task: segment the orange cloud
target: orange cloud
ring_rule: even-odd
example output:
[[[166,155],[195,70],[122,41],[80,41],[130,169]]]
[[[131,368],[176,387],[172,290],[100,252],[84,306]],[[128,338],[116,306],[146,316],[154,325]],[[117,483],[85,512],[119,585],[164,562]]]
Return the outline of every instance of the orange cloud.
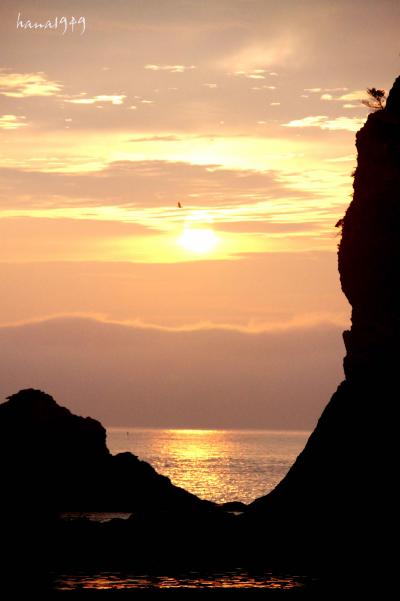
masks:
[[[8,71],[0,68],[0,94],[10,97],[21,98],[39,96],[56,96],[62,91],[62,85],[58,82],[52,81],[47,78],[44,72],[28,73],[20,73],[6,72]]]
[[[151,64],[147,64],[144,68],[148,70],[155,71],[166,71],[172,73],[183,73],[186,71],[196,69],[196,65],[188,65],[190,66],[182,65],[163,65]]]
[[[180,327],[198,323],[231,324],[254,330],[271,328],[275,324],[313,322],[324,320],[347,323],[349,307],[338,282],[336,252],[312,253],[286,253],[246,254],[236,261],[208,261],[155,264],[129,262],[71,261],[57,261],[55,254],[55,240],[61,229],[61,223],[49,241],[50,259],[35,263],[27,252],[26,262],[0,262],[0,280],[3,284],[0,299],[0,314],[2,323],[12,323],[62,313],[101,314],[114,321],[131,321],[139,320],[143,323],[172,327]],[[82,246],[82,237],[89,242],[98,234],[97,226],[90,227],[88,236],[83,223],[78,229],[76,236],[72,236],[72,221],[61,239],[66,246],[69,238],[73,245]],[[115,229],[117,235],[125,235],[123,229],[130,230],[129,226],[116,228],[106,225],[102,228],[107,235]],[[29,230],[29,221],[25,222],[25,231]],[[19,237],[19,247],[23,246],[23,238]],[[40,232],[40,222],[35,228]],[[2,240],[5,227],[0,234]]]
[[[1,116],[0,117],[0,128],[3,129],[19,129],[17,128],[23,127],[27,125],[23,120],[26,116],[7,115],[3,115]]]
[[[353,101],[357,100],[361,102],[363,99],[367,98],[367,94],[366,90],[354,90],[356,91],[349,92],[339,97],[339,100],[349,101]]]
[[[340,328],[328,323],[260,332],[248,332],[225,328],[204,327],[188,330],[175,330],[107,322],[81,317],[60,318],[10,327],[0,327],[0,397],[26,387],[42,388],[67,403],[72,410],[99,418],[108,425],[129,425],[161,427],[224,427],[310,428],[342,375],[341,356],[344,352]]]
[[[358,131],[366,119],[355,117],[339,117],[331,119],[325,115],[320,115],[316,116],[310,116],[294,120],[281,125],[284,127],[302,128],[313,127],[317,127],[323,130],[328,130],[333,131],[337,130]]]
[[[127,95],[97,95],[97,96],[86,98],[81,98],[67,99],[64,101],[73,104],[90,105],[102,103],[110,103],[114,105],[122,105]]]

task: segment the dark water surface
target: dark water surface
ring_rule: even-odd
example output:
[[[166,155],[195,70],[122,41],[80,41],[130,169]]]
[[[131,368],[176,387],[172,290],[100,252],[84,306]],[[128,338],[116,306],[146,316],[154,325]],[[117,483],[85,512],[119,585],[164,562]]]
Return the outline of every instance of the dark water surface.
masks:
[[[172,482],[205,499],[221,503],[228,501],[241,501],[247,503],[268,492],[282,479],[303,447],[308,437],[308,432],[253,430],[195,430],[107,428],[107,444],[112,453],[129,451],[152,464],[159,473],[170,477]],[[51,575],[52,587],[56,590],[72,590],[185,589],[263,589],[267,591],[299,591],[312,589],[317,581],[309,576],[275,573],[265,570],[256,571],[238,567],[218,572],[156,573],[124,572],[115,570],[89,571],[79,570]],[[127,519],[130,514],[85,513],[85,517],[91,520],[104,521],[114,518]],[[69,519],[81,518],[83,513],[72,513],[64,515]]]
[[[89,574],[84,572],[77,572],[73,574],[66,574],[54,575],[54,585],[55,590],[104,589],[169,589],[186,588],[199,589],[216,588],[235,589],[252,588],[276,590],[309,590],[315,584],[316,580],[307,576],[274,574],[270,572],[253,572],[239,568],[230,571],[205,573],[191,572],[176,575],[156,574],[125,573],[114,571],[107,571]]]

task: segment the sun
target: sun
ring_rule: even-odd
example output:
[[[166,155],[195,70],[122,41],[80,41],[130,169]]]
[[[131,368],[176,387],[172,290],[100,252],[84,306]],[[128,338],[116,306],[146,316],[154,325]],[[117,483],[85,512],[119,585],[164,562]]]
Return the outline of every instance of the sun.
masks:
[[[179,244],[187,251],[198,254],[206,254],[212,252],[220,240],[213,230],[209,228],[195,227],[188,225],[186,225],[183,232],[178,240]]]
[[[220,242],[220,239],[212,228],[213,223],[213,219],[207,210],[191,210],[185,214],[185,220],[182,232],[178,239],[178,243],[182,248],[191,253],[199,255],[209,254],[214,251],[217,246]]]

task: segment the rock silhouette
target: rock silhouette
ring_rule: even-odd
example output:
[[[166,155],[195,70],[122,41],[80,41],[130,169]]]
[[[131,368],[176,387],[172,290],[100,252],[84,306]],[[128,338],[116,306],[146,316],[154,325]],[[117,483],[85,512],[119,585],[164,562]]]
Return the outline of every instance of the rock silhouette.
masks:
[[[50,511],[54,513],[70,511],[113,511],[164,510],[171,509],[183,511],[208,509],[215,506],[172,484],[168,478],[160,475],[147,463],[128,452],[111,455],[106,445],[106,431],[99,422],[89,417],[84,418],[73,414],[66,408],[59,406],[51,396],[39,390],[27,389],[10,396],[6,402],[0,405],[0,453],[2,468],[3,489],[8,493],[1,500],[14,509],[19,505],[34,507],[36,512]]]
[[[341,560],[361,553],[376,561],[384,553],[383,536],[394,524],[392,487],[395,462],[394,401],[398,397],[399,331],[400,319],[399,276],[400,254],[400,78],[397,78],[389,95],[385,107],[369,115],[365,124],[356,136],[358,159],[355,173],[353,199],[341,223],[342,233],[338,256],[341,286],[352,307],[351,329],[343,334],[346,350],[344,361],[345,377],[325,409],[306,445],[287,475],[270,494],[253,502],[246,517],[250,524],[263,525],[276,540],[285,536],[289,547],[297,553],[330,554],[339,552]]]
[[[84,567],[96,570],[102,565],[150,570],[164,567],[173,568],[208,562],[213,557],[224,557],[229,551],[228,538],[236,536],[230,506],[225,510],[172,484],[168,478],[159,474],[147,463],[128,452],[111,455],[106,445],[106,431],[98,421],[74,415],[67,409],[58,405],[51,396],[39,390],[27,389],[13,395],[0,405],[0,458],[2,493],[0,497],[0,526],[3,548],[7,548],[7,557],[2,566],[9,578],[26,579],[29,586],[39,581],[47,586],[49,572],[62,572],[67,568],[80,569]],[[113,519],[108,523],[92,522],[84,517],[74,520],[64,519],[61,514],[70,512],[133,512],[129,520]]]

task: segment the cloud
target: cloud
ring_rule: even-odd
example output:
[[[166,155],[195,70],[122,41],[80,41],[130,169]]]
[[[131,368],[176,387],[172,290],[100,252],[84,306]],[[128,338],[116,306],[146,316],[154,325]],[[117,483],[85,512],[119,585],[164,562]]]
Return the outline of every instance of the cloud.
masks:
[[[62,85],[59,82],[48,80],[44,72],[28,73],[19,73],[9,72],[4,69],[0,69],[0,94],[10,97],[19,98],[42,96],[58,96],[62,89]]]
[[[301,38],[296,34],[292,32],[288,33],[283,33],[280,31],[275,31],[270,34],[268,41],[265,40],[263,35],[255,35],[250,38],[244,39],[236,45],[236,49],[228,53],[217,61],[217,66],[224,68],[236,75],[240,75],[254,79],[264,79],[266,74],[273,76],[277,75],[276,71],[270,71],[271,68],[287,64],[288,60],[298,51],[298,46]]]
[[[361,101],[367,97],[367,93],[366,90],[356,90],[343,95],[341,95],[338,99],[338,100],[347,101],[352,101],[357,100],[361,102]]]
[[[255,86],[250,89],[255,90],[265,90],[263,89],[273,90],[277,89],[277,87],[272,85],[264,85],[260,86]]]
[[[160,231],[137,223],[128,223],[117,221],[96,220],[88,216],[86,219],[30,217],[22,216],[18,217],[0,217],[1,260],[17,262],[26,260],[35,261],[45,261],[50,258],[60,260],[98,260],[105,255],[109,258],[111,251],[121,245],[132,246],[132,241],[147,235],[158,233]]]
[[[332,95],[328,93],[325,93],[321,95],[320,99],[323,100],[332,100],[333,98],[333,96]]]
[[[153,161],[117,161],[100,170],[91,172],[64,173],[4,168],[0,168],[0,209],[6,217],[18,216],[91,219],[101,221],[120,221],[134,223],[148,229],[148,235],[124,240],[118,235],[105,246],[104,235],[97,246],[93,240],[88,247],[83,236],[79,246],[57,243],[50,228],[46,237],[54,242],[57,253],[47,252],[55,259],[77,259],[81,251],[83,260],[93,259],[97,252],[100,259],[161,261],[170,260],[190,260],[194,258],[181,252],[175,242],[184,223],[201,208],[207,213],[206,221],[216,227],[229,223],[246,222],[245,229],[226,229],[226,234],[212,258],[234,258],[248,249],[255,253],[278,249],[331,248],[335,245],[334,232],[328,223],[335,224],[344,211],[341,199],[326,203],[320,200],[330,194],[336,179],[327,180],[328,169],[321,171],[308,170],[305,175],[297,169],[287,172],[224,169],[217,165],[195,165],[183,162]],[[21,260],[26,260],[30,253],[41,260],[47,256],[42,241],[28,247],[9,240],[7,258],[12,261],[13,253]],[[250,226],[250,222],[286,223],[285,230],[277,228],[261,231],[259,225]],[[302,223],[316,223],[314,228],[302,229]],[[183,209],[176,209],[179,202]]]
[[[122,105],[127,95],[97,95],[97,96],[86,98],[81,98],[65,99],[65,102],[72,103],[70,104],[90,105],[102,103],[110,103],[114,105]]]
[[[329,119],[321,125],[321,129],[333,131],[338,130],[344,130],[354,132],[358,131],[364,124],[366,118],[348,117],[338,117],[334,119]]]
[[[305,92],[314,93],[327,92],[325,93],[335,92],[346,91],[349,89],[346,87],[341,87],[327,88],[315,87],[313,88],[305,88],[304,90]],[[330,94],[327,95],[331,96]],[[329,98],[330,99],[333,97]]]
[[[101,314],[111,320],[122,321],[138,319],[142,322],[174,327],[203,322],[232,324],[252,330],[271,329],[274,324],[314,324],[320,320],[348,323],[349,307],[341,291],[337,270],[337,251],[318,253],[314,252],[245,254],[239,260],[229,261],[224,260],[155,264],[115,261],[57,261],[54,242],[59,234],[61,243],[69,244],[71,254],[75,245],[82,245],[82,235],[94,242],[97,235],[135,238],[135,224],[88,224],[89,230],[86,234],[84,222],[77,223],[77,235],[73,234],[74,222],[67,223],[62,234],[62,223],[55,223],[55,234],[51,233],[52,221],[48,219],[50,256],[45,262],[32,262],[31,252],[27,253],[26,262],[0,262],[0,311],[1,323],[14,323],[61,313]],[[33,232],[34,239],[33,252],[36,248],[36,241],[46,225],[45,221],[30,223],[28,219],[20,225],[20,231]],[[20,254],[24,248],[23,240],[17,241]],[[7,246],[14,228],[9,227]],[[8,225],[5,221],[2,233]]]
[[[162,65],[152,64],[148,64],[144,66],[145,69],[155,71],[166,71],[172,73],[183,73],[186,71],[196,69],[196,65]]]
[[[23,127],[27,125],[23,120],[27,117],[24,116],[8,115],[2,115],[0,118],[0,129],[6,129],[8,130],[13,129],[17,129]]]
[[[13,242],[22,245],[25,239],[25,244],[34,242],[36,249],[42,244],[45,248],[59,244],[67,244],[71,245],[71,241],[78,243],[84,238],[101,239],[114,239],[118,237],[122,237],[142,235],[154,231],[149,228],[139,224],[122,222],[90,219],[55,218],[31,217],[19,216],[21,217],[0,217],[0,236],[3,244]]]
[[[323,130],[335,131],[337,130],[358,131],[365,121],[365,118],[349,117],[339,117],[331,119],[325,115],[320,115],[316,116],[311,116],[291,121],[281,125],[285,127],[302,128],[313,127],[317,127]]]
[[[285,124],[282,124],[282,126],[287,127],[319,127],[329,118],[324,115],[319,115],[317,116],[311,116],[305,117],[301,119],[293,120]]]
[[[218,231],[235,232],[267,233],[269,234],[298,233],[307,232],[319,229],[319,224],[311,222],[302,222],[298,223],[269,221],[265,219],[258,219],[260,220],[247,221],[243,220],[239,221],[235,221],[215,223],[212,228]]]
[[[183,136],[179,136],[172,134],[166,134],[164,135],[151,135],[139,137],[132,138],[129,142],[135,143],[165,141],[169,141],[173,142],[183,140]]]
[[[265,172],[246,170],[223,169],[215,165],[197,165],[181,162],[157,161],[116,161],[101,170],[90,173],[72,173],[40,172],[27,170],[0,168],[0,208],[7,209],[27,208],[31,210],[38,209],[86,208],[104,206],[116,206],[128,208],[150,208],[160,207],[175,208],[178,201],[185,206],[197,207],[206,206],[211,208],[245,206],[280,198],[288,199],[311,198],[312,194],[292,189],[280,181],[279,174],[273,171]]]
[[[90,415],[109,425],[168,427],[243,428],[248,427],[310,429],[342,378],[341,358],[343,351],[340,329],[335,325],[324,323],[255,332],[205,326],[190,330],[169,330],[150,326],[107,322],[81,317],[60,318],[0,328],[0,395],[4,397],[24,387],[40,388],[55,396],[57,400],[79,414]]]
[[[265,70],[261,69],[255,69],[253,70],[248,72],[244,71],[237,71],[233,74],[237,76],[242,76],[251,79],[265,79]]]
[[[352,155],[345,155],[343,156],[326,159],[327,162],[334,162],[332,163],[339,162],[350,162],[348,161],[354,162],[356,159],[356,155],[354,154]]]

